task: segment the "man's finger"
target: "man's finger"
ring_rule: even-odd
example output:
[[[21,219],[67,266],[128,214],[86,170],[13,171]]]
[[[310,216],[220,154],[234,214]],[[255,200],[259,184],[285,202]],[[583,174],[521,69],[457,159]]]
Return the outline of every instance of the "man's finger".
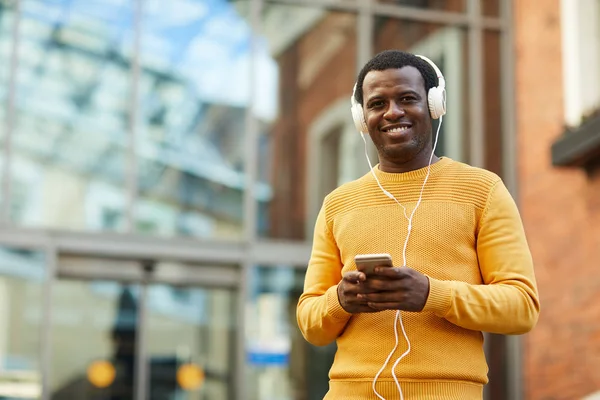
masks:
[[[379,277],[391,279],[402,279],[408,276],[406,267],[392,267],[394,268],[386,267],[376,267],[374,270],[374,275]]]
[[[363,272],[359,271],[350,271],[346,273],[345,273],[343,277],[344,280],[354,283],[363,282],[366,280],[366,276]]]
[[[391,279],[386,277],[382,277],[378,275],[373,275],[368,277],[366,281],[360,285],[362,289],[361,293],[372,293],[386,291],[403,291],[405,286],[407,282],[399,279]]]
[[[399,297],[399,293],[395,292],[377,292],[379,293],[361,294],[357,296],[359,300],[364,300],[368,303],[400,303],[403,299]]]

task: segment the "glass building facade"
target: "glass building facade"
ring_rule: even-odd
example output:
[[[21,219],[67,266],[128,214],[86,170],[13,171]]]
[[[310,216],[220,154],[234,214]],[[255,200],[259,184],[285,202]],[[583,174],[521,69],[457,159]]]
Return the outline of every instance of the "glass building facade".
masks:
[[[352,125],[349,101],[357,71],[375,53],[392,47],[426,55],[438,64],[447,78],[448,102],[438,153],[498,172],[511,188],[515,188],[514,133],[511,2],[483,0],[170,0],[0,0],[0,133],[0,399],[38,399],[309,400],[323,398],[336,345],[317,348],[306,343],[296,327],[295,312],[310,251],[313,224],[323,197],[338,185],[361,176],[368,170],[362,141]],[[520,399],[518,345],[503,337],[488,336],[491,383],[485,395],[490,399]]]

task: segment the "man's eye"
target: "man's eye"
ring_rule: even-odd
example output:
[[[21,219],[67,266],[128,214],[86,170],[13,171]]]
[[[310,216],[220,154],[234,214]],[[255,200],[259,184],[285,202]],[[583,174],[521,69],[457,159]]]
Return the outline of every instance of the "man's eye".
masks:
[[[380,107],[384,105],[384,102],[382,101],[374,101],[376,102],[372,102],[370,105],[371,108],[376,108]]]
[[[401,100],[403,102],[412,102],[416,101],[416,98],[413,96],[404,96],[406,97],[402,97]]]

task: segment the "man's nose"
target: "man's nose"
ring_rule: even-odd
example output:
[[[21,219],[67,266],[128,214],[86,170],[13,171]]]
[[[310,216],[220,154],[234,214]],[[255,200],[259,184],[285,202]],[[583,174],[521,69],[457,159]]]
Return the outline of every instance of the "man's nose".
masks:
[[[404,116],[405,112],[403,108],[400,104],[397,103],[392,101],[389,104],[384,115],[384,118],[390,120],[394,120]]]

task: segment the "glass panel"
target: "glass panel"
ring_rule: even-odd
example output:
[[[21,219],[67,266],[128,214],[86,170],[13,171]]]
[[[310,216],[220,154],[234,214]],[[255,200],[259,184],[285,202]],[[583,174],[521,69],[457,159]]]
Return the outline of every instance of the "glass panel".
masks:
[[[129,115],[132,26],[132,2],[128,0],[84,0],[60,1],[22,0],[23,19],[21,28],[20,59],[17,87],[17,109],[14,147],[12,219],[16,224],[50,227],[97,230],[118,230],[124,228],[125,216],[124,175]]]
[[[141,98],[142,123],[139,140],[139,196],[136,211],[136,229],[140,232],[170,235],[187,235],[216,238],[240,238],[243,232],[244,158],[245,122],[250,96],[250,49],[252,32],[248,18],[248,1],[231,2],[222,0],[208,2],[184,0],[147,0],[143,14]]]
[[[41,395],[41,362],[40,358],[41,350],[40,338],[42,321],[43,285],[45,262],[43,254],[29,251],[0,247],[0,399],[38,399]]]
[[[235,354],[233,347],[235,340],[235,328],[237,323],[236,298],[232,291],[216,289],[183,288],[163,285],[154,285],[149,288],[147,308],[148,312],[146,341],[150,367],[150,399],[195,400],[226,400],[234,398],[235,378],[233,365]]]
[[[500,34],[495,31],[485,31],[483,38],[484,87],[483,96],[485,100],[484,107],[485,136],[486,152],[486,158],[485,167],[490,170],[502,176],[503,137],[502,136],[503,126],[501,94],[500,51]]]
[[[427,9],[433,9],[446,11],[459,12],[464,12],[466,8],[466,0],[376,0],[377,2],[382,3],[392,4]]]
[[[53,292],[52,331],[52,356],[49,374],[51,395],[51,400],[95,400],[99,399],[130,400],[134,398],[135,358],[135,347],[137,332],[139,286],[107,281],[56,281]]]
[[[275,4],[268,4],[263,7],[261,36],[256,55],[260,73],[256,84],[260,88],[253,102],[257,105],[255,115],[260,129],[259,156],[259,173],[260,187],[258,228],[260,236],[301,240],[312,235],[312,227],[323,197],[338,184],[362,175],[366,169],[356,168],[355,157],[362,143],[353,125],[350,110],[350,97],[356,74],[356,31],[357,19],[355,13],[331,12],[326,9]],[[330,135],[341,135],[339,141],[331,140],[326,144]],[[322,180],[331,183],[323,189]],[[326,169],[333,164],[337,170]]]
[[[319,400],[323,398],[329,387],[328,373],[333,361],[336,348],[335,344],[322,347],[311,346],[303,337],[295,319],[297,302],[302,292],[305,272],[303,269],[287,267],[261,267],[251,270],[249,286],[249,300],[246,311],[247,321],[246,332],[249,400],[262,400],[267,399],[290,400],[300,399],[311,400]]]
[[[0,2],[0,57],[3,61],[0,65],[0,182],[2,182],[4,167],[4,144],[7,133],[5,129],[6,125],[5,114],[6,116],[6,107],[9,87],[10,61],[11,60],[14,13],[14,3]],[[0,206],[4,201],[4,193],[0,189]]]
[[[459,161],[465,161],[468,143],[468,126],[465,122],[469,120],[467,96],[469,80],[467,35],[465,30],[451,26],[381,17],[375,19],[374,48],[377,53],[389,49],[398,49],[424,55],[431,59],[439,68],[445,77],[447,97],[447,113],[443,118],[436,152],[437,156],[446,156]],[[435,120],[433,126],[434,134],[438,126]]]
[[[484,16],[495,17],[499,17],[500,15],[500,0],[481,0],[482,13]]]

